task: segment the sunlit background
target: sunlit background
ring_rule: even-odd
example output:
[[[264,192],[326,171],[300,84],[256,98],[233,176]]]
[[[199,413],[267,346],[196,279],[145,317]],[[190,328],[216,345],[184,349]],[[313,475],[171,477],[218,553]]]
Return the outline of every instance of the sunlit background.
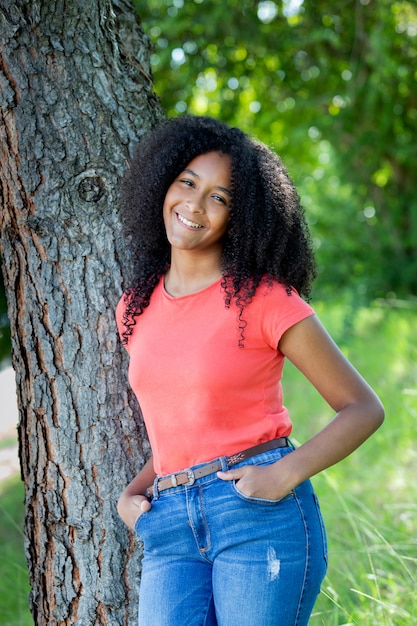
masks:
[[[215,116],[261,139],[280,154],[297,186],[312,232],[320,269],[312,303],[342,349],[381,396],[388,414],[384,425],[360,450],[343,462],[314,478],[329,529],[330,567],[310,626],[381,626],[409,626],[417,623],[417,496],[415,474],[417,463],[417,244],[417,6],[414,0],[262,0],[133,0],[148,37],[154,88],[168,117],[189,113]],[[23,548],[23,486],[19,478],[17,462],[15,382],[10,365],[10,339],[4,293],[0,283],[0,477],[0,497],[0,622],[17,626],[34,626],[27,605],[27,577]],[[331,417],[328,409],[290,365],[285,374],[286,401],[292,412],[297,440],[304,441]],[[147,58],[137,58],[145,77],[149,71]]]

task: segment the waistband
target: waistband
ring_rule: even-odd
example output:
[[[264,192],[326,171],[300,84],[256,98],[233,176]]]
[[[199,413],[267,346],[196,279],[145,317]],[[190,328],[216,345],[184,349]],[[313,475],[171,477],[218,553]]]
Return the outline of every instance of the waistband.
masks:
[[[216,460],[202,465],[196,469],[188,469],[163,477],[157,478],[157,488],[158,492],[171,488],[179,486],[192,486],[197,479],[222,470],[222,465],[220,460]],[[287,437],[281,437],[249,448],[229,456],[225,457],[228,466],[232,466],[261,453],[278,448],[286,447],[289,445]],[[146,496],[151,497],[155,494],[153,485],[146,490]]]

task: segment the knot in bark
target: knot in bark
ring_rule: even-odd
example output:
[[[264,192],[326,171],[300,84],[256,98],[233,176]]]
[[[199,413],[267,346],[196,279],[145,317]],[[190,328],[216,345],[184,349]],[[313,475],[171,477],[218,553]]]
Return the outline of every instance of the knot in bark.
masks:
[[[103,179],[99,176],[89,176],[82,179],[79,184],[78,188],[78,192],[81,199],[86,202],[98,202],[103,196],[105,192],[105,183]]]

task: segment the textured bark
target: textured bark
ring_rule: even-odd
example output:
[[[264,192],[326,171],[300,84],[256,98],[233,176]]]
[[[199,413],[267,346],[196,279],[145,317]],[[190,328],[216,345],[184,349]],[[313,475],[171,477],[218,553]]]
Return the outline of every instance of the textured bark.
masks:
[[[127,258],[117,214],[118,185],[128,155],[141,133],[162,116],[149,75],[149,46],[129,0],[0,0],[0,166],[1,250],[12,332],[13,363],[16,373],[20,418],[19,431],[22,474],[26,489],[25,546],[32,588],[30,602],[35,624],[119,625],[136,623],[136,587],[139,575],[138,545],[119,520],[115,506],[118,494],[145,460],[148,448],[140,414],[126,386],[126,359],[115,332],[114,307],[121,293]]]

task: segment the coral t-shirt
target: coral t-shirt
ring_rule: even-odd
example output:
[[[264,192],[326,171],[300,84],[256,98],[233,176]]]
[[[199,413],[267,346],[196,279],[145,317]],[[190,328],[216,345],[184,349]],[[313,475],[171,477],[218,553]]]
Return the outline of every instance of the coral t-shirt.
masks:
[[[243,347],[239,347],[240,334],[237,309],[233,302],[227,309],[220,279],[201,291],[181,297],[173,297],[166,292],[162,278],[151,296],[149,307],[138,317],[126,347],[130,356],[129,381],[141,407],[153,454],[154,469],[158,475],[169,474],[221,456],[226,456],[277,437],[288,436],[292,428],[288,412],[283,403],[281,382],[284,358],[278,347],[279,339],[288,328],[315,312],[293,289],[290,295],[281,283],[260,284],[252,301],[242,312],[245,323]],[[117,307],[116,315],[119,331],[123,331],[122,318],[126,303],[123,296]]]

